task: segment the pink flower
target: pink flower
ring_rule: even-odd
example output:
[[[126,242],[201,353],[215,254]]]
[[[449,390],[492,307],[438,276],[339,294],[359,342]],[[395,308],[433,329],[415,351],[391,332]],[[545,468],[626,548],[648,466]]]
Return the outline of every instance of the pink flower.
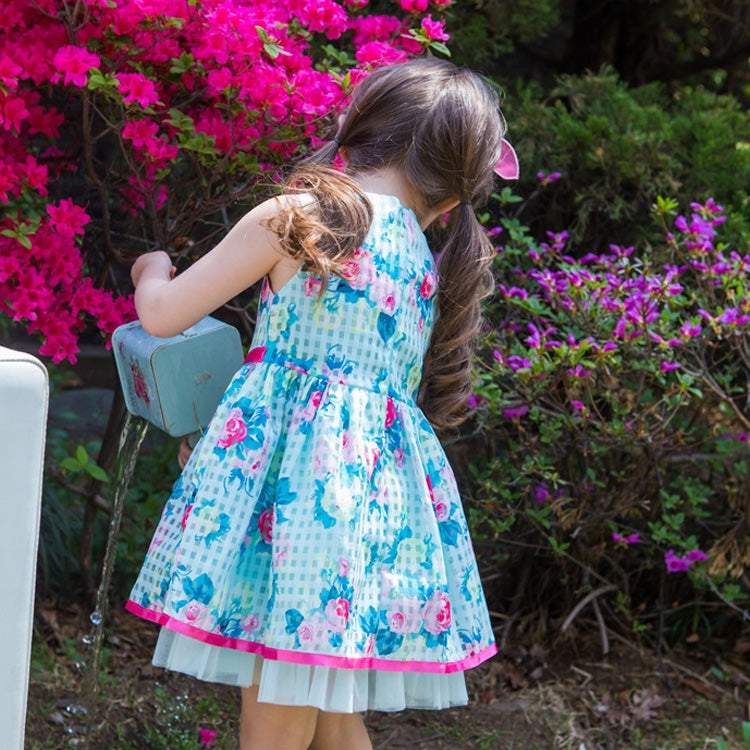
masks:
[[[18,133],[22,124],[30,114],[22,98],[9,95],[5,95],[0,100],[0,122],[4,130]]]
[[[356,280],[360,271],[359,263],[354,260],[349,260],[342,264],[339,269],[340,275],[346,280],[350,282]]]
[[[407,54],[402,50],[396,48],[390,43],[378,41],[373,41],[360,46],[356,51],[355,56],[358,62],[362,65],[368,65],[375,67],[403,62],[407,61]]]
[[[421,630],[423,621],[422,612],[422,605],[416,597],[409,598],[400,598],[393,601],[386,615],[389,629],[397,634],[413,633],[417,633]]]
[[[199,726],[199,737],[201,745],[206,746],[212,746],[216,744],[218,734],[218,730],[207,729]]]
[[[273,514],[273,509],[269,508],[264,510],[260,515],[258,521],[258,528],[260,532],[262,540],[266,543],[270,544],[272,540],[273,524],[274,519]]]
[[[448,629],[451,623],[451,607],[449,599],[446,593],[442,591],[437,591],[433,595],[424,605],[422,612],[424,627],[429,633],[436,635]]]
[[[85,87],[87,83],[87,72],[92,68],[98,67],[101,61],[99,56],[83,48],[72,45],[68,45],[58,49],[53,58],[53,66],[58,71],[57,78],[62,77],[65,85],[71,84],[81,87]]]
[[[437,289],[437,280],[434,274],[428,271],[425,276],[420,286],[419,293],[423,299],[430,299],[435,293]]]
[[[399,305],[398,293],[394,287],[383,291],[378,300],[378,308],[387,315],[393,315],[396,311]]]
[[[421,27],[426,38],[430,40],[441,41],[447,41],[451,36],[445,32],[444,27],[445,23],[443,20],[435,21],[432,20],[431,15],[428,15],[422,19]]]
[[[143,400],[146,406],[150,406],[150,399],[147,386],[142,374],[137,364],[135,363],[131,363],[131,373],[133,381],[134,390],[137,398]]]
[[[260,624],[260,621],[256,613],[251,613],[253,614],[243,616],[240,620],[240,626],[243,631],[248,632],[255,632],[258,628]]]
[[[386,410],[385,427],[387,428],[393,425],[396,420],[398,416],[398,412],[396,408],[395,404],[392,398],[388,396],[386,404]]]
[[[83,227],[90,221],[89,215],[80,207],[74,204],[71,199],[62,199],[57,207],[48,203],[46,209],[57,232],[60,236],[69,239],[73,239],[76,234],[84,235],[84,231]]]
[[[391,614],[389,621],[389,626],[390,630],[396,633],[401,634],[408,632],[408,622],[404,612],[395,612]]]
[[[188,519],[193,508],[193,504],[191,502],[186,508],[183,514],[181,521],[181,528],[184,533],[187,523]]]
[[[434,504],[434,508],[436,515],[437,519],[439,522],[443,521],[447,519],[449,515],[449,507],[444,501],[439,501]]]
[[[205,605],[195,601],[191,601],[185,608],[185,617],[188,622],[192,623],[199,622],[207,613],[208,609]]]
[[[227,448],[244,440],[247,435],[247,428],[244,422],[242,410],[236,407],[229,412],[221,435],[217,441],[217,445],[222,448]]]
[[[143,75],[139,73],[118,73],[117,77],[123,97],[124,102],[128,103],[133,102],[138,102],[141,107],[145,108],[158,103],[159,99],[156,90],[154,82]]]
[[[343,598],[331,599],[327,604],[325,609],[326,619],[328,627],[331,631],[341,633],[345,631],[348,622],[350,605],[348,600]]]
[[[322,284],[322,280],[308,274],[305,278],[304,285],[304,290],[305,296],[310,297],[318,294]]]
[[[399,4],[404,11],[412,13],[420,13],[425,11],[429,4],[429,0],[399,0]]]
[[[138,120],[130,120],[126,122],[122,130],[122,137],[131,141],[134,147],[143,149],[150,145],[155,138],[158,131],[158,125],[154,122],[149,120],[142,119]]]

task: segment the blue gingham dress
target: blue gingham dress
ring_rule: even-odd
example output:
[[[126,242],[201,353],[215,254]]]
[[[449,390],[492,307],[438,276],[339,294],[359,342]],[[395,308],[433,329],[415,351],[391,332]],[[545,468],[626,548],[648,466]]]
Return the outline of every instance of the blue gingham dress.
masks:
[[[260,684],[259,700],[288,705],[311,705],[328,711],[397,710],[406,707],[442,708],[467,702],[463,672],[496,653],[492,629],[455,480],[440,443],[415,401],[434,317],[437,279],[433,258],[413,212],[391,196],[368,194],[375,216],[364,243],[319,296],[321,279],[301,270],[275,294],[265,282],[253,344],[169,497],[127,606],[132,612],[163,625],[153,663],[206,679],[241,686]]]

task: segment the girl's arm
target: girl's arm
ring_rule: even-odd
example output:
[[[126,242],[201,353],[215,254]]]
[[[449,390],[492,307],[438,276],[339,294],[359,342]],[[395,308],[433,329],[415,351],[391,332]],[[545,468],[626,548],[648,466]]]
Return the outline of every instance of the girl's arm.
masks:
[[[177,335],[271,272],[279,263],[291,260],[281,252],[276,234],[264,226],[265,221],[275,215],[289,198],[269,199],[253,209],[240,220],[217,246],[178,276],[172,279],[172,263],[167,253],[161,251],[146,254],[138,258],[132,268],[131,275],[135,288],[135,306],[143,328],[150,334],[161,337]]]

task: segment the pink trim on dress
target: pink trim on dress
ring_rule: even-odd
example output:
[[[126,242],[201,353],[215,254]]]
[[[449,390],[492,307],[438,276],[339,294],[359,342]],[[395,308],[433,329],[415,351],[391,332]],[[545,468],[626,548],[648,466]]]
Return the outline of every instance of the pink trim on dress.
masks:
[[[386,659],[370,657],[352,658],[302,652],[274,648],[258,643],[207,632],[171,617],[162,612],[155,612],[144,607],[129,599],[124,607],[131,613],[189,637],[215,646],[224,647],[259,655],[266,659],[306,665],[350,669],[371,669],[396,672],[415,672],[447,674],[467,670],[494,656],[497,652],[497,647],[494,643],[481,651],[457,662],[394,661]]]

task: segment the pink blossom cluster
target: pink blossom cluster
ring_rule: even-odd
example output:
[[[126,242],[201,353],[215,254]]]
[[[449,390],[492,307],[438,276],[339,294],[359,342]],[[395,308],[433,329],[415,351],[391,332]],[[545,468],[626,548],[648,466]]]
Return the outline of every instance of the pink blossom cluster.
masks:
[[[42,338],[40,352],[58,361],[75,361],[79,335],[91,319],[105,336],[133,315],[132,302],[117,289],[102,288],[115,279],[106,271],[116,259],[103,256],[99,244],[104,211],[91,201],[120,201],[107,209],[137,215],[149,209],[168,225],[171,197],[185,170],[197,167],[210,180],[211,170],[272,169],[329,124],[329,114],[345,101],[350,85],[376,66],[402,60],[448,38],[440,13],[452,0],[399,0],[392,15],[367,15],[366,0],[202,0],[198,2],[163,0],[85,0],[61,14],[57,0],[4,0],[0,9],[0,202],[4,209],[0,229],[0,311]],[[108,133],[119,145],[103,178],[93,176],[92,151]],[[334,39],[357,65],[349,72],[336,57],[321,59],[321,43]],[[92,130],[75,147],[83,123]]]

